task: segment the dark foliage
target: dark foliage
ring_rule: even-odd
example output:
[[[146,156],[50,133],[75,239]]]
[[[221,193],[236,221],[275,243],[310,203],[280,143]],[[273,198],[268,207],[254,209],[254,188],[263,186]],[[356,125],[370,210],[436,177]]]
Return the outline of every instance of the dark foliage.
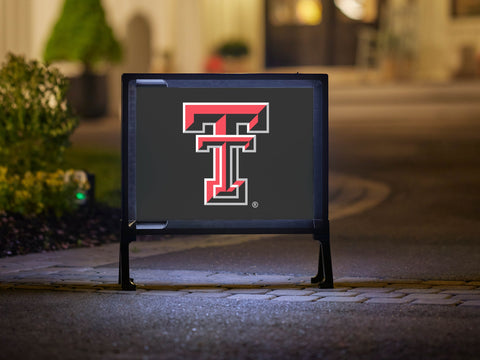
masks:
[[[228,56],[235,57],[239,57],[243,56],[248,55],[249,51],[249,47],[248,46],[244,41],[240,40],[234,40],[226,42],[219,47],[218,52],[221,56],[228,57]]]
[[[0,69],[0,165],[7,168],[10,175],[18,174],[22,175],[28,171],[55,171],[62,163],[65,150],[70,145],[69,138],[78,125],[78,121],[67,101],[66,95],[68,88],[68,81],[56,68],[45,65],[35,60],[27,60],[22,56],[7,54],[7,60]]]
[[[91,247],[119,241],[120,231],[120,209],[110,207],[100,204],[90,207],[81,207],[77,210],[60,218],[53,216],[42,215],[29,218],[19,214],[0,214],[0,257],[19,255],[30,253],[65,249],[77,247]]]
[[[57,22],[54,27],[49,39],[44,54],[45,61],[55,61],[59,60],[72,61],[81,61],[85,66],[86,70],[91,70],[96,63],[103,61],[119,62],[122,56],[122,51],[121,46],[115,37],[111,28],[107,23],[105,13],[100,0],[65,0],[62,12]]]

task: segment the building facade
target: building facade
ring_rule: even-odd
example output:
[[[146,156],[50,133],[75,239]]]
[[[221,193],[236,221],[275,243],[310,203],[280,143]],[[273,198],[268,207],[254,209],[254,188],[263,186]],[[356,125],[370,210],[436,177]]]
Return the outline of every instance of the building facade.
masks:
[[[234,67],[232,71],[264,72],[273,70],[268,65],[279,66],[288,71],[303,71],[302,60],[309,56],[313,59],[308,65],[308,72],[318,67],[343,65],[353,69],[364,66],[370,67],[386,80],[402,79],[441,82],[457,77],[479,76],[480,50],[480,9],[479,0],[247,0],[102,0],[108,20],[126,50],[123,64],[110,69],[113,78],[111,86],[119,91],[119,74],[125,71],[138,72],[206,72],[208,61],[220,44],[233,40],[241,40],[247,44],[250,50],[241,67]],[[40,58],[51,30],[62,8],[63,0],[0,0],[0,58],[4,59],[7,52],[21,53],[29,57]],[[293,60],[284,64],[267,60],[273,41],[267,32],[272,30],[282,32],[281,26],[288,26],[280,37],[297,36],[283,42],[283,52],[296,52]],[[273,5],[297,6],[295,11],[301,10],[306,23],[269,25]],[[348,12],[348,3],[377,9],[376,16],[364,24]],[[338,23],[332,27],[332,18],[349,20],[350,24],[347,30],[339,30]],[[346,54],[331,57],[329,53],[343,45]],[[62,65],[67,73],[76,71],[75,66]],[[308,26],[319,26],[316,33],[309,30]],[[316,56],[315,51],[325,51],[325,56]],[[304,35],[309,31],[314,35]]]

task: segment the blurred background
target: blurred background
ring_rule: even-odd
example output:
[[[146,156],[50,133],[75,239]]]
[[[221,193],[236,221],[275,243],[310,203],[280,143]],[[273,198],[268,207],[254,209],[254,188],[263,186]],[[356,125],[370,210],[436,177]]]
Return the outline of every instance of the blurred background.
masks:
[[[102,0],[105,19],[121,49],[121,56],[115,57],[115,61],[97,61],[93,70],[104,75],[109,96],[104,109],[96,112],[92,116],[119,115],[120,97],[120,74],[126,72],[319,72],[329,73],[332,86],[343,84],[375,84],[389,82],[445,83],[458,79],[479,79],[480,72],[480,0]],[[0,0],[0,58],[4,59],[8,52],[23,54],[28,58],[45,59],[47,44],[66,4],[63,0]],[[65,74],[73,78],[85,70],[81,61],[52,59]],[[64,38],[73,42],[80,31],[64,34]]]
[[[153,73],[176,72],[248,72],[327,73],[329,77],[329,200],[335,276],[454,280],[478,280],[480,257],[480,157],[480,0],[0,0],[0,62],[9,52],[56,64],[70,80],[69,99],[82,120],[70,139],[73,145],[65,151],[64,169],[81,169],[95,175],[95,215],[81,209],[60,229],[72,229],[68,237],[61,231],[55,239],[47,230],[39,235],[29,221],[15,223],[16,235],[11,243],[22,247],[4,251],[8,256],[45,248],[44,235],[52,238],[52,249],[117,241],[121,193],[120,116],[121,74],[125,72]],[[225,259],[226,268],[232,269],[233,259],[241,252],[245,256],[238,263],[238,270],[254,273],[286,272],[297,274],[311,274],[317,269],[296,267],[298,263],[316,265],[317,248],[308,236],[294,242],[300,261],[291,261],[290,238],[267,240],[257,249],[254,242],[243,243],[220,254],[209,249],[209,257],[195,251],[186,253],[187,261],[168,255],[160,259],[153,257],[140,266],[153,269],[211,270],[218,259]],[[9,124],[23,126],[19,116],[9,116]],[[269,261],[252,261],[252,254],[268,257]],[[51,105],[45,103],[42,110],[50,120]],[[78,236],[85,223],[90,224],[84,237]],[[77,220],[81,210],[90,223]],[[39,119],[34,111],[29,111],[27,119]],[[23,105],[24,96],[20,93],[15,104]],[[35,146],[30,146],[33,156],[39,157]],[[12,79],[9,91],[19,85]],[[244,266],[250,261],[256,264],[246,270]],[[34,138],[26,139],[27,145],[35,144]],[[16,74],[18,59],[10,72]],[[0,111],[9,108],[0,101]],[[33,238],[39,246],[28,245]]]
[[[458,191],[469,187],[449,186],[446,180],[452,172],[449,156],[456,156],[452,163],[466,167],[464,182],[476,184],[466,198],[478,198],[477,184],[471,174],[478,176],[478,121],[480,110],[480,0],[0,0],[0,62],[4,63],[9,52],[31,59],[52,62],[70,79],[69,99],[82,121],[70,139],[73,145],[65,153],[65,168],[84,169],[96,175],[95,196],[97,201],[116,208],[120,207],[120,110],[121,74],[125,72],[153,73],[176,72],[280,72],[327,73],[329,77],[330,170],[334,173],[352,174],[391,185],[401,177],[400,189],[411,182],[411,163],[426,158],[426,163],[418,167],[423,175],[438,162],[442,167],[443,174],[434,178],[443,180],[448,192],[460,199]],[[476,200],[472,200],[472,208],[465,213],[478,213]],[[376,157],[380,157],[378,171],[371,170]],[[387,167],[398,175],[383,177]],[[439,136],[435,141],[435,151],[429,149],[435,133]],[[395,159],[401,159],[406,168],[399,166]],[[410,207],[400,206],[410,215]],[[425,137],[417,144],[421,133]]]

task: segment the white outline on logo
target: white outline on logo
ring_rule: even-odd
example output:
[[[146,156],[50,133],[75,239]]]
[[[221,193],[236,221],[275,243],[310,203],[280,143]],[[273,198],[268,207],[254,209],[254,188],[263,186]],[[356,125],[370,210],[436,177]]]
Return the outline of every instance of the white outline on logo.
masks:
[[[199,153],[213,153],[213,178],[204,178],[204,206],[238,206],[249,205],[248,200],[248,178],[240,178],[239,169],[239,152],[256,153],[256,134],[269,133],[269,102],[183,102],[183,133],[197,134],[195,142],[195,151]],[[187,105],[203,105],[207,106],[216,105],[258,105],[266,107],[266,130],[249,130],[249,123],[236,123],[236,134],[232,135],[228,134],[222,135],[205,135],[206,131],[206,126],[213,126],[215,134],[216,130],[217,121],[202,123],[202,130],[187,130],[185,114]],[[199,149],[199,140],[203,138],[211,139],[224,137],[237,138],[251,137],[250,145],[247,150],[244,145],[231,145],[230,158],[230,170],[229,174],[231,187],[235,187],[234,196],[218,196],[214,195],[213,198],[220,199],[239,199],[240,195],[239,189],[239,185],[234,185],[239,181],[243,182],[245,187],[245,202],[223,203],[213,203],[207,201],[207,183],[216,180],[217,166],[217,161],[220,166],[218,174],[223,174],[223,152],[217,150],[221,148],[216,145],[207,145],[206,149]],[[220,175],[220,184],[215,184],[213,188],[224,188],[223,177]],[[235,162],[237,179],[233,179],[233,169],[232,167]],[[245,127],[246,134],[240,134],[240,127]],[[221,158],[217,159],[217,153]],[[236,161],[233,160],[235,155]],[[229,115],[228,113],[223,115]]]

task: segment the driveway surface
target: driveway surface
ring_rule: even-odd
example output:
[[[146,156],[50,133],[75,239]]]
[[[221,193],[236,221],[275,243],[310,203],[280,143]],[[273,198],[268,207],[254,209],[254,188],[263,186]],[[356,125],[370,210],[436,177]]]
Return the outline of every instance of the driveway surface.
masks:
[[[308,280],[316,271],[318,244],[308,236],[243,236],[144,238],[130,245],[132,274],[139,285],[136,292],[119,292],[117,284],[117,245],[4,259],[0,259],[0,359],[410,359],[479,359],[480,349],[480,158],[480,83],[472,83],[431,86],[386,86],[331,89],[330,154],[332,177],[331,200],[331,238],[335,289],[328,291],[312,287]],[[101,125],[97,137],[118,146],[118,126]],[[80,129],[73,141],[81,141],[95,130],[89,125]]]

